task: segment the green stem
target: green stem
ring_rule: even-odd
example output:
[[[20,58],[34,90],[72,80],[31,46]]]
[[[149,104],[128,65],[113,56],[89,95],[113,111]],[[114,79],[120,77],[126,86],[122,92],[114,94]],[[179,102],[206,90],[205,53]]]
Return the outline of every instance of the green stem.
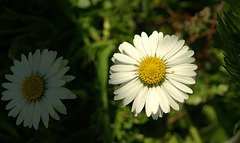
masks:
[[[186,114],[186,116],[189,126],[189,131],[195,143],[202,143],[201,137],[197,129],[192,123],[192,121],[188,114]]]

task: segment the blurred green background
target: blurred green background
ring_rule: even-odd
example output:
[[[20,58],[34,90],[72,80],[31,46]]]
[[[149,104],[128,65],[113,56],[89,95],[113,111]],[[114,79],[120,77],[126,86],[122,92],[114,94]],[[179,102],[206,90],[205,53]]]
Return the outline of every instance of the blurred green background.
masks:
[[[40,49],[56,50],[59,55],[69,60],[70,71],[66,73],[76,76],[75,80],[65,85],[79,97],[75,100],[62,100],[67,108],[68,115],[60,115],[61,120],[57,121],[51,118],[48,130],[44,127],[42,121],[38,130],[26,128],[22,125],[16,126],[16,118],[8,117],[8,111],[4,110],[8,102],[0,101],[0,143],[14,142],[51,143],[55,142],[62,143],[76,142],[83,143],[107,142],[119,143],[221,143],[233,136],[236,131],[235,126],[240,116],[240,90],[230,81],[224,66],[223,53],[219,43],[220,39],[216,29],[218,12],[220,16],[225,8],[223,2],[218,0],[147,0],[25,0],[0,0],[0,83],[7,82],[3,75],[11,73],[10,68],[14,59],[20,60],[20,55]],[[194,92],[184,104],[180,104],[180,111],[172,111],[156,121],[151,118],[147,118],[144,110],[136,119],[130,111],[131,104],[123,108],[120,107],[120,101],[113,101],[113,92],[116,86],[108,85],[109,67],[113,64],[110,59],[113,53],[117,51],[118,45],[125,41],[132,43],[134,35],[145,31],[149,36],[154,30],[161,31],[165,34],[174,34],[185,40],[186,44],[195,52],[196,63],[198,67],[197,71],[196,84],[191,86]],[[6,89],[0,88],[0,92]]]

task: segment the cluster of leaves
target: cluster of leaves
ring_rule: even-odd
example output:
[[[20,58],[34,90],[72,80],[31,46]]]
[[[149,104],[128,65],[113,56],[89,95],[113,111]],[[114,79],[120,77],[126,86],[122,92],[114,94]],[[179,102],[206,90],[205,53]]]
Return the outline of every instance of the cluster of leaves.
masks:
[[[239,27],[240,19],[240,12],[239,10],[240,4],[238,0],[226,0],[226,5],[224,10],[223,11],[223,15],[219,16],[219,25],[217,29],[221,38],[221,48],[223,49],[224,55],[225,68],[228,72],[229,74],[230,80],[239,86],[240,86],[240,68],[239,70],[240,64],[240,40],[239,42],[240,36],[240,25]],[[234,133],[236,133],[239,129],[240,131],[240,119],[236,124],[234,129]]]
[[[222,48],[224,52],[224,55],[225,67],[229,74],[232,81],[237,84],[240,85],[240,69],[239,71],[240,63],[240,40],[239,42],[240,36],[240,32],[239,34],[240,28],[239,24],[240,22],[240,12],[239,10],[240,4],[238,0],[227,0],[226,3],[227,3],[222,16],[219,17],[219,22],[218,31],[221,38]]]
[[[16,119],[7,117],[8,111],[4,110],[7,102],[0,101],[0,142],[118,142],[140,142],[149,143],[168,142],[172,143],[193,142],[199,143],[204,142],[214,143],[224,141],[233,136],[234,125],[240,116],[239,97],[240,92],[236,85],[228,80],[226,74],[230,71],[234,71],[233,75],[239,76],[239,71],[231,70],[237,68],[237,64],[233,64],[232,58],[239,56],[239,49],[236,49],[236,42],[239,37],[237,21],[234,17],[240,17],[236,14],[224,13],[219,25],[223,24],[220,29],[220,37],[230,42],[223,43],[236,51],[226,52],[223,48],[219,48],[219,36],[215,34],[214,26],[217,22],[214,18],[221,2],[220,0],[199,1],[179,0],[170,0],[166,1],[156,0],[151,1],[145,0],[117,0],[113,1],[109,0],[24,0],[18,1],[0,0],[0,58],[1,62],[0,83],[6,82],[4,75],[10,72],[10,68],[13,59],[19,59],[21,53],[26,54],[30,51],[33,52],[37,49],[45,49],[58,51],[58,56],[62,56],[69,60],[70,74],[77,78],[66,86],[79,97],[75,100],[63,101],[67,108],[68,114],[60,117],[60,122],[50,118],[49,128],[45,129],[41,122],[39,130],[30,129],[15,125]],[[180,111],[172,111],[156,121],[146,117],[144,110],[136,119],[130,111],[131,105],[121,108],[119,101],[113,101],[113,92],[116,87],[108,84],[109,67],[112,63],[110,59],[112,54],[118,51],[117,46],[124,41],[132,43],[133,36],[144,31],[150,34],[155,30],[162,31],[166,34],[175,34],[186,41],[187,45],[195,51],[196,64],[198,65],[196,85],[191,86],[194,92],[186,102],[180,105]],[[222,49],[224,50],[227,72],[223,67],[224,59]],[[230,22],[226,22],[225,18],[229,18]],[[0,93],[5,89],[0,88]],[[238,7],[236,2],[235,7]]]

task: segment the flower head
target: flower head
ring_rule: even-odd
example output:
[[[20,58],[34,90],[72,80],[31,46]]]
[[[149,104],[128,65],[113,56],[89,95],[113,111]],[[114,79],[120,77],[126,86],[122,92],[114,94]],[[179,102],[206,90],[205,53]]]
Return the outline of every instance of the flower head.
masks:
[[[132,111],[136,117],[145,106],[146,116],[150,116],[154,119],[158,119],[158,117],[162,117],[163,113],[170,113],[170,107],[176,110],[179,110],[178,102],[183,103],[185,99],[188,99],[188,94],[192,94],[193,92],[186,84],[195,84],[195,79],[197,66],[192,63],[196,60],[192,57],[194,53],[188,46],[184,46],[185,40],[178,40],[178,37],[174,35],[170,36],[169,35],[163,36],[163,33],[154,31],[149,37],[145,32],[141,32],[141,36],[135,35],[133,42],[134,46],[124,41],[119,47],[120,53],[115,53],[113,56],[112,61],[116,64],[110,67],[110,77],[109,84],[120,85],[114,92],[115,95],[114,100],[122,100],[122,107],[133,101],[131,112]]]
[[[57,52],[49,51],[45,48],[42,52],[42,54],[38,48],[33,55],[30,51],[27,59],[25,55],[21,54],[21,61],[14,60],[14,66],[11,67],[12,75],[5,75],[6,79],[10,81],[1,85],[8,90],[2,92],[2,100],[12,100],[7,104],[6,109],[10,111],[8,115],[14,117],[18,116],[16,123],[18,125],[22,123],[26,127],[27,125],[30,129],[33,126],[36,130],[39,127],[40,117],[47,128],[50,114],[54,119],[58,120],[60,119],[56,111],[66,115],[66,108],[61,101],[61,99],[73,99],[77,97],[70,91],[66,88],[62,87],[65,83],[70,81],[74,79],[74,76],[64,74],[71,68],[66,67],[68,60],[63,60],[63,56],[56,59]]]

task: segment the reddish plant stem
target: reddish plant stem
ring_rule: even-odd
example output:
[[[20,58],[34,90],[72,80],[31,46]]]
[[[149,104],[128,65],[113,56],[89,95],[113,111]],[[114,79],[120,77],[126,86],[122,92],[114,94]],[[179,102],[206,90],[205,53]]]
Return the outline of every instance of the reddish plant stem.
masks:
[[[216,32],[215,27],[217,23],[212,23],[210,29],[209,33],[206,40],[205,45],[203,49],[203,54],[204,56],[202,57],[206,57],[207,53],[207,50],[209,46],[210,42],[212,38],[212,36],[214,32],[215,30]],[[218,8],[216,14],[215,12],[214,19],[212,20],[217,21],[217,16],[221,11],[225,3],[226,2],[221,2]]]
[[[214,24],[216,25],[217,24],[217,20],[215,19],[209,19],[197,18],[191,15],[187,14],[177,14],[169,8],[160,2],[161,3],[159,3],[154,7],[159,7],[166,10],[166,11],[170,16],[170,17],[159,19],[155,21],[156,26],[158,24],[160,24],[167,21],[168,20],[182,20],[180,19],[187,20],[196,21],[200,21],[205,23]]]
[[[197,18],[191,15],[187,14],[183,14],[181,15],[176,15],[172,17],[163,18],[155,21],[156,26],[158,24],[159,24],[163,23],[169,20],[185,20],[198,21],[211,24],[216,24],[217,22],[217,20],[211,19],[209,19]]]
[[[187,113],[185,110],[183,111],[178,113],[176,117],[175,115],[175,117],[168,120],[167,119],[166,126],[167,126],[174,123],[175,122],[179,119],[186,115]]]

